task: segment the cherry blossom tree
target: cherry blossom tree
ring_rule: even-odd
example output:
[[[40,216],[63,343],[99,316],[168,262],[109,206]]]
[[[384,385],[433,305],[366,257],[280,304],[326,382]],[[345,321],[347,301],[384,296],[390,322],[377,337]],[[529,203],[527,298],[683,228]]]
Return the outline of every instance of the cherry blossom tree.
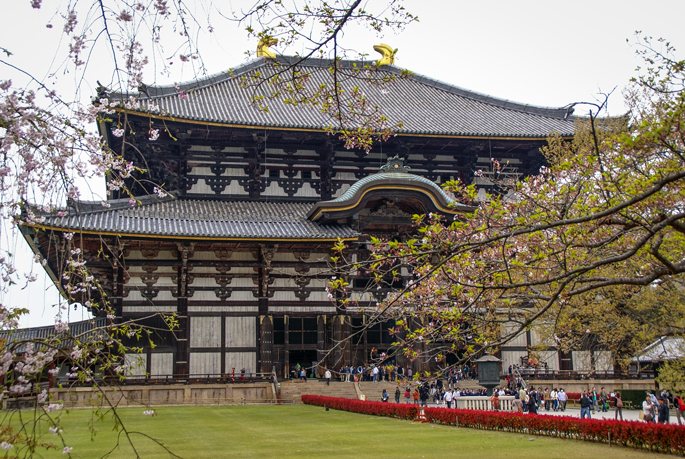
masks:
[[[138,108],[137,94],[146,94],[146,82],[180,75],[179,67],[198,79],[206,74],[200,38],[215,31],[211,20],[222,21],[222,25],[245,27],[247,34],[286,53],[298,42],[305,42],[306,53],[286,66],[275,63],[269,76],[251,75],[242,82],[252,94],[256,109],[268,110],[268,102],[308,104],[331,118],[331,132],[342,135],[351,147],[369,148],[373,139],[389,135],[391,126],[379,107],[373,106],[358,92],[342,86],[354,78],[374,79],[375,62],[353,72],[339,70],[338,59],[353,52],[339,48],[338,39],[348,24],[361,24],[376,32],[399,30],[417,18],[405,11],[401,0],[391,0],[371,6],[358,0],[260,1],[239,12],[223,11],[211,3],[161,0],[69,2],[57,5],[30,0],[33,9],[51,9],[54,13],[46,28],[60,30],[66,46],[45,78],[36,77],[14,62],[12,43],[0,43],[1,65],[19,75],[23,81],[0,80],[0,214],[2,232],[41,223],[43,212],[66,213],[65,206],[90,195],[89,184],[107,178],[107,191],[129,195],[131,207],[139,204],[136,196],[125,187],[125,178],[144,176],[144,167],[123,159],[130,128],[120,109]],[[102,375],[114,381],[125,378],[133,369],[123,360],[123,354],[134,354],[141,349],[124,345],[125,337],[151,341],[154,331],[135,322],[117,321],[100,284],[91,272],[77,243],[79,232],[64,235],[65,258],[60,261],[58,286],[63,299],[52,336],[39,339],[23,335],[18,329],[18,318],[29,311],[11,304],[0,304],[0,370],[12,396],[35,394],[35,411],[30,420],[22,421],[5,417],[0,428],[0,445],[9,457],[29,457],[46,449],[57,449],[68,455],[79,453],[68,445],[68,434],[60,428],[61,407],[38,384],[42,377],[54,377],[57,370],[47,370],[57,357],[68,362],[70,378],[100,391],[101,407],[94,410],[99,419],[110,413],[123,436],[135,449],[133,439],[145,433],[128,431],[102,387]],[[75,334],[62,317],[62,310],[74,304],[107,316],[107,326],[93,321],[87,333]],[[302,58],[331,56],[331,85],[313,88],[299,66]],[[0,289],[34,280],[34,276],[18,272],[11,247],[0,244]],[[122,151],[111,151],[95,131],[98,123],[116,118],[118,126],[112,134],[122,138]],[[72,93],[58,88],[66,75],[72,75],[76,85]],[[87,90],[93,66],[100,72],[97,89]],[[163,316],[169,329],[178,325],[173,315]],[[178,97],[185,100],[193,94],[178,87]],[[38,435],[46,426],[55,439]],[[149,139],[159,138],[159,130],[150,128]],[[113,92],[127,96],[126,100],[111,100]],[[116,251],[103,241],[102,253]],[[159,196],[166,195],[161,184],[154,191]],[[34,262],[44,266],[46,261],[37,255]]]

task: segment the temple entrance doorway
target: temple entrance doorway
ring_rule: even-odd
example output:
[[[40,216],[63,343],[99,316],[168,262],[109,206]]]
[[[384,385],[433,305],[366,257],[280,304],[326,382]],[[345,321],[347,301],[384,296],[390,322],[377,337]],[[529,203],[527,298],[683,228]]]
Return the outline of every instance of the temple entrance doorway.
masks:
[[[317,358],[317,350],[290,350],[289,354],[290,372],[291,378],[294,374],[297,364],[299,364],[301,368],[305,368],[308,378],[312,373],[316,374],[316,368],[311,367],[316,364]],[[294,377],[299,377],[299,374]]]

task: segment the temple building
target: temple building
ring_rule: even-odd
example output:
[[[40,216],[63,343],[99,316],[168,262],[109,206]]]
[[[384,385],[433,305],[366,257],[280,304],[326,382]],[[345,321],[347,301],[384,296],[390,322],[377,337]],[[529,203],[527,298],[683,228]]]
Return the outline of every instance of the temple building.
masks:
[[[406,240],[413,235],[412,215],[437,212],[450,217],[469,209],[440,188],[441,183],[456,179],[475,184],[484,192],[495,185],[486,176],[493,157],[501,162],[512,179],[538,172],[545,162],[540,150],[551,132],[570,139],[574,132],[572,109],[523,105],[475,93],[388,65],[367,67],[369,62],[338,61],[343,89],[363,92],[362,103],[370,103],[396,127],[386,141],[375,141],[370,151],[346,148],[344,140],[329,132],[336,122],[315,103],[281,103],[289,94],[278,95],[264,107],[254,75],[271,75],[294,64],[310,85],[330,84],[332,61],[261,57],[231,71],[186,84],[167,87],[141,87],[138,102],[111,106],[115,111],[98,126],[110,149],[146,172],[135,172],[124,181],[136,200],[118,191],[110,191],[105,207],[101,202],[72,202],[60,213],[48,213],[40,224],[22,227],[28,243],[47,260],[46,269],[59,286],[65,252],[79,247],[120,320],[135,318],[156,330],[154,347],[142,341],[145,370],[152,375],[226,374],[243,368],[248,372],[270,372],[274,367],[279,375],[286,375],[293,364],[309,366],[314,362],[336,367],[367,362],[372,350],[387,351],[394,338],[388,333],[391,323],[375,325],[359,338],[328,352],[365,323],[367,317],[333,302],[325,291],[332,246],[339,238],[349,244],[351,257],[366,258],[370,236]],[[529,333],[501,350],[504,367],[519,362],[533,343]],[[361,303],[373,301],[388,291],[364,292],[368,280],[360,275],[349,280]],[[177,313],[178,330],[167,332],[159,313]],[[554,352],[548,363],[550,369],[574,367]],[[396,364],[421,366],[398,356]],[[112,99],[128,100],[123,94],[109,94]],[[482,178],[473,174],[479,168],[487,172]],[[69,241],[62,233],[76,233]]]

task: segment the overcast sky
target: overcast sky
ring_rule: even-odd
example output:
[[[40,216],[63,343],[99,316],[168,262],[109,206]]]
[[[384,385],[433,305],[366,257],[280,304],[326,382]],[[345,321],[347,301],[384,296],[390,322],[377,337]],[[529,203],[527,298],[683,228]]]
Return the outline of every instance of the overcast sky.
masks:
[[[680,51],[677,56],[685,57],[685,35],[681,21],[685,15],[685,2],[681,0],[644,2],[631,0],[555,2],[545,1],[515,1],[447,2],[435,0],[408,0],[405,7],[419,17],[419,22],[411,25],[402,33],[378,37],[372,32],[362,28],[349,29],[343,38],[343,46],[367,52],[375,59],[372,46],[382,42],[398,49],[395,64],[414,72],[471,90],[527,104],[556,107],[579,101],[594,101],[598,93],[615,90],[609,104],[610,114],[617,115],[625,110],[620,93],[641,63],[636,54],[634,31],[641,30],[643,35],[666,38]],[[3,5],[3,14],[0,18],[0,47],[8,48],[15,55],[3,59],[43,77],[60,68],[59,49],[64,49],[61,37],[62,20],[54,17],[48,1],[40,11],[32,10],[29,0]],[[247,38],[245,32],[235,24],[220,20],[218,15],[212,12],[212,22],[216,32],[202,41],[204,57],[209,73],[221,72],[245,62],[244,51],[256,49],[256,40]],[[22,326],[35,326],[53,323],[55,310],[50,306],[58,300],[48,280],[39,277],[38,282],[23,290],[14,289],[2,298],[3,304],[29,307],[33,313],[22,321]],[[84,93],[90,93],[97,79],[109,79],[108,59],[103,55],[89,71]],[[16,255],[23,259],[31,258],[22,239],[10,236],[5,230],[3,244],[16,244]],[[73,74],[64,74],[60,69],[56,86],[72,91],[76,81]],[[167,83],[186,79],[192,75],[185,70],[185,76],[178,74],[165,79],[151,74],[149,80]],[[21,80],[21,76],[5,66],[0,66],[0,79]],[[82,320],[84,313],[71,309],[70,320]],[[214,7],[229,12],[229,2],[215,2]],[[239,9],[242,2],[233,0],[231,7]],[[55,25],[51,30],[44,26],[49,23]],[[583,114],[585,109],[579,108],[576,114]]]

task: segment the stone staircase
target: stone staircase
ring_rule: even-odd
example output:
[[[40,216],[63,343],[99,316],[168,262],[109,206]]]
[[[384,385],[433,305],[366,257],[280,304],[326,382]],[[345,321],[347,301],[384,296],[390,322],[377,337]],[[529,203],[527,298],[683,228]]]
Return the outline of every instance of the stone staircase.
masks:
[[[281,403],[296,404],[301,403],[301,395],[304,394],[357,399],[358,397],[354,383],[341,382],[332,380],[330,385],[326,385],[325,380],[310,379],[305,382],[300,380],[284,381],[280,381],[281,399]]]
[[[326,385],[325,380],[313,379],[308,379],[306,383],[301,380],[291,380],[281,381],[281,403],[293,404],[297,404],[301,403],[301,395],[305,394],[358,399],[361,394],[365,395],[367,400],[374,401],[381,401],[381,397],[383,389],[387,390],[390,402],[394,401],[395,388],[398,382],[394,381],[382,381],[378,382],[366,381],[354,383],[350,382],[341,382],[337,380],[332,380],[330,386]],[[482,388],[477,381],[471,380],[462,380],[456,386],[462,389],[478,389]],[[407,383],[403,381],[400,383],[401,397],[401,403],[404,403],[404,393]],[[412,383],[412,391],[416,384]],[[354,387],[357,386],[358,390]]]

